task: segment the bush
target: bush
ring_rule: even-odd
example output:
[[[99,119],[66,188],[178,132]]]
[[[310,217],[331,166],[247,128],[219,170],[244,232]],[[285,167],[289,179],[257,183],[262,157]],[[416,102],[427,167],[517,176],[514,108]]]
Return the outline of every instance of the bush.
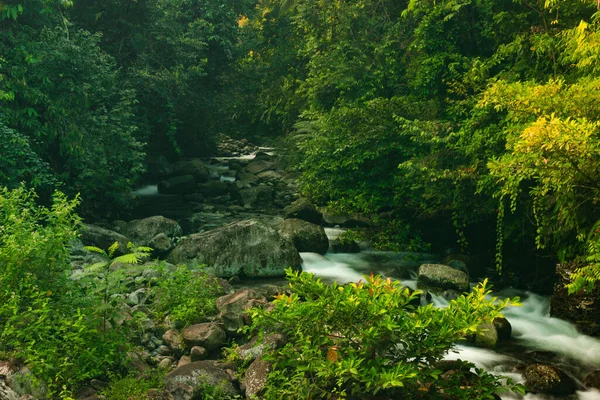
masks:
[[[220,287],[216,279],[198,271],[193,271],[184,266],[179,266],[173,271],[169,271],[163,266],[158,268],[161,275],[157,280],[157,286],[153,289],[154,299],[154,310],[159,319],[169,315],[173,322],[186,326],[203,321],[206,316],[216,313],[216,297],[220,291]]]
[[[118,366],[122,358],[124,341],[116,330],[100,330],[102,322],[94,317],[95,304],[79,285],[68,278],[70,271],[68,246],[77,235],[76,230],[80,218],[73,211],[78,203],[77,199],[69,201],[65,195],[57,192],[54,196],[54,203],[50,209],[35,204],[35,193],[21,187],[11,191],[0,189],[0,357],[18,359],[26,364],[38,380],[45,382],[51,398],[68,396],[85,380],[106,375],[108,371]]]
[[[282,332],[289,338],[286,346],[267,355],[273,366],[267,381],[265,399],[317,399],[375,395],[393,398],[433,398],[443,393],[452,394],[449,398],[479,399],[494,398],[493,394],[501,385],[499,379],[482,371],[474,373],[458,373],[459,376],[445,377],[434,365],[453,347],[454,343],[475,332],[482,321],[490,321],[500,314],[501,308],[518,303],[510,299],[500,302],[484,299],[489,292],[484,283],[478,286],[469,294],[451,302],[447,308],[439,309],[432,306],[416,307],[412,304],[420,294],[401,287],[400,283],[371,276],[366,281],[342,286],[325,284],[311,274],[288,272],[292,295],[278,295],[271,312],[261,309],[251,309],[253,323],[249,330],[263,334],[270,332]],[[463,381],[457,393],[457,380]]]

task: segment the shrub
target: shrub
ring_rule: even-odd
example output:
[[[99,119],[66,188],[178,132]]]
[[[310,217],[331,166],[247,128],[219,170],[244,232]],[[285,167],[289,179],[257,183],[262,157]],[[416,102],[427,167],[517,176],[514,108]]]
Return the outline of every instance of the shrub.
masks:
[[[34,192],[21,187],[13,190],[0,189],[0,357],[15,358],[24,362],[38,380],[45,382],[50,398],[68,396],[85,380],[106,375],[108,371],[118,366],[123,354],[121,348],[123,341],[117,331],[111,330],[100,332],[101,321],[94,317],[94,302],[75,281],[68,279],[70,271],[68,246],[77,235],[76,230],[79,220],[73,209],[79,204],[77,199],[69,201],[64,194],[56,192],[52,206],[47,208],[36,205]]]
[[[400,283],[371,276],[366,281],[342,286],[325,284],[311,274],[288,272],[292,295],[277,295],[273,310],[251,309],[253,323],[249,330],[253,332],[281,332],[287,336],[288,342],[283,348],[270,352],[266,358],[274,364],[267,381],[265,398],[316,399],[376,395],[394,398],[431,398],[442,393],[455,393],[458,398],[473,399],[493,398],[493,394],[501,385],[499,379],[480,371],[449,378],[440,376],[442,372],[435,368],[436,363],[453,347],[454,343],[475,332],[482,321],[490,321],[498,315],[504,306],[517,304],[515,300],[508,299],[502,302],[484,299],[489,293],[484,282],[467,295],[450,302],[448,308],[417,307],[412,304],[420,294],[401,287]],[[457,379],[463,381],[460,393],[456,393]]]
[[[198,271],[193,271],[184,266],[179,266],[173,271],[169,271],[162,265],[158,270],[161,275],[157,280],[157,286],[153,288],[154,300],[154,310],[159,319],[169,315],[173,321],[185,326],[200,322],[207,316],[216,312],[216,297],[220,291],[220,287],[216,279]]]

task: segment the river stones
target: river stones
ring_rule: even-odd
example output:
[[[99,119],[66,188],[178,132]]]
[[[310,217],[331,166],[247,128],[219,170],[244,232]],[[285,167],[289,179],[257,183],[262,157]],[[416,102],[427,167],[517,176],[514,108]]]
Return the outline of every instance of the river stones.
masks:
[[[172,395],[174,400],[191,400],[195,398],[203,398],[202,393],[207,386],[218,388],[224,395],[233,397],[240,394],[233,384],[229,375],[226,371],[218,366],[216,362],[210,361],[198,361],[191,362],[179,367],[166,376],[165,381],[165,389]]]
[[[278,227],[279,232],[282,236],[290,239],[299,252],[311,252],[321,254],[325,254],[329,247],[329,242],[326,233],[322,227],[300,219],[292,218],[290,219],[285,219]]]
[[[184,160],[175,163],[168,168],[167,176],[171,176],[192,175],[196,183],[202,183],[208,181],[210,177],[209,171],[203,163],[201,159],[193,158],[194,159]]]
[[[469,278],[467,274],[462,271],[459,271],[449,266],[441,264],[424,264],[419,267],[418,273],[417,283],[420,288],[432,289],[441,291],[448,290],[456,290],[461,292],[465,292],[469,290]]]
[[[302,260],[290,239],[282,237],[276,230],[263,222],[255,219],[235,222],[206,232],[191,235],[181,240],[177,246],[168,257],[168,261],[175,264],[184,264],[190,267],[206,264],[205,271],[215,276],[229,278],[234,276],[247,277],[284,277],[286,268],[300,269]]]
[[[523,374],[525,381],[525,385],[531,392],[536,393],[548,394],[558,396],[565,396],[574,393],[576,389],[574,380],[563,371],[551,365],[541,364],[528,365]]]
[[[154,216],[143,219],[133,220],[126,224],[123,228],[124,233],[138,246],[147,246],[152,247],[155,251],[155,255],[161,255],[166,253],[174,247],[173,240],[183,234],[181,226],[175,221],[161,216]]]
[[[182,332],[182,338],[186,345],[190,347],[197,346],[201,346],[210,351],[220,348],[226,341],[226,334],[219,324],[214,322],[207,323],[204,323],[192,325],[185,328]]]
[[[323,222],[323,216],[309,200],[305,198],[300,198],[294,202],[284,210],[284,218],[296,218],[319,225]]]

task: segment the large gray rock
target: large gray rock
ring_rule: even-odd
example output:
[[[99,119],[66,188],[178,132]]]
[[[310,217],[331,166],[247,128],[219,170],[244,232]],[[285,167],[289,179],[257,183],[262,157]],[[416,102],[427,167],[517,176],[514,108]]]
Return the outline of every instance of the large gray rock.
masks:
[[[184,264],[190,266],[205,264],[207,272],[216,276],[229,278],[233,276],[250,277],[284,277],[286,268],[299,269],[302,262],[297,250],[289,239],[281,237],[277,231],[263,222],[251,219],[232,223],[210,231],[191,235],[181,240],[177,246],[168,257],[168,261],[175,264]]]
[[[211,361],[198,361],[186,364],[172,371],[165,379],[165,389],[172,395],[174,400],[189,400],[203,398],[203,394],[207,386],[217,388],[225,395],[230,396],[235,396],[240,394],[231,381],[229,374],[221,368]]]
[[[576,388],[574,380],[563,371],[551,365],[539,364],[528,365],[523,374],[525,381],[525,385],[531,392],[536,393],[550,394],[556,396],[564,396],[572,394],[575,392]]]
[[[170,167],[168,173],[169,176],[174,176],[189,175],[193,176],[196,183],[202,183],[208,181],[210,177],[209,172],[205,165],[203,163],[201,159],[194,158],[194,159],[185,160],[177,162]]]
[[[259,358],[253,361],[246,371],[243,381],[243,384],[245,388],[245,394],[247,399],[256,398],[264,388],[266,384],[268,375],[271,369],[271,365],[270,363]]]
[[[158,186],[158,190],[160,194],[164,194],[181,195],[191,194],[196,192],[196,181],[192,175],[180,175],[182,176],[177,176],[161,181]]]
[[[94,246],[104,250],[106,250],[116,242],[119,243],[119,247],[116,252],[117,255],[121,255],[127,253],[127,246],[129,242],[129,239],[123,235],[107,229],[91,224],[83,224],[81,231],[80,229],[81,240],[85,246]]]
[[[226,332],[220,327],[218,323],[212,322],[208,323],[204,323],[192,325],[185,328],[182,332],[182,337],[187,346],[191,347],[196,346],[201,346],[210,351],[218,349],[226,342]]]
[[[424,264],[419,267],[418,273],[417,283],[420,288],[424,288],[443,291],[448,289],[464,292],[469,290],[469,278],[467,274],[461,271],[456,270],[449,266],[441,264]]]
[[[323,216],[309,200],[305,198],[300,198],[294,202],[284,210],[284,214],[285,218],[295,218],[303,220],[319,225],[323,222]]]
[[[326,233],[322,227],[312,223],[300,219],[292,218],[283,221],[279,226],[279,232],[282,236],[290,239],[299,252],[310,252],[322,254],[326,253],[329,247],[329,242]]]
[[[181,226],[174,220],[166,218],[162,216],[153,216],[147,218],[130,221],[124,228],[125,235],[131,239],[136,245],[147,246],[154,237],[162,233],[166,234],[170,238],[180,237],[183,234]]]

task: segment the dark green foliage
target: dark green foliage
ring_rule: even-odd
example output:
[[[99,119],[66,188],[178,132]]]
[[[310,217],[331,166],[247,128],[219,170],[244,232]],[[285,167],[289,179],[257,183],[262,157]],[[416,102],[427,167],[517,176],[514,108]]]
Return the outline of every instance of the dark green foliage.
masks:
[[[49,16],[35,20],[31,14],[26,14],[13,29],[5,30],[0,34],[0,50],[3,56],[4,92],[11,94],[2,99],[4,124],[22,134],[37,157],[30,154],[26,161],[49,166],[55,181],[63,183],[66,191],[71,194],[82,193],[84,210],[108,212],[109,208],[123,207],[128,199],[128,192],[142,171],[142,145],[137,139],[132,107],[135,102],[134,93],[118,82],[113,60],[101,51],[97,45],[99,38],[87,32],[60,26]],[[12,181],[19,179],[17,171],[7,171],[2,174],[17,174],[9,177]]]

